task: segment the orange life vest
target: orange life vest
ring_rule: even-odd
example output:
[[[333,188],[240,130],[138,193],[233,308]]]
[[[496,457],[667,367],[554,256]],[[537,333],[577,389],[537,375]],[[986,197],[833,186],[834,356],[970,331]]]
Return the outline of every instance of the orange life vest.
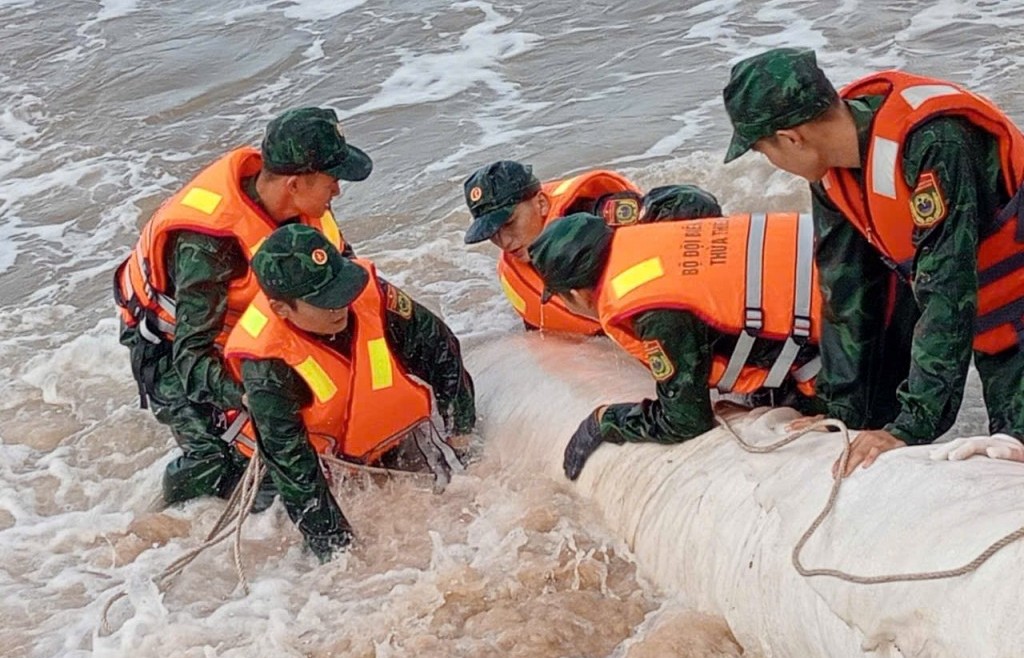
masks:
[[[240,181],[259,172],[263,162],[257,149],[244,147],[230,152],[202,171],[180,191],[165,202],[144,227],[134,249],[115,272],[115,293],[122,318],[128,326],[136,327],[147,340],[154,343],[174,339],[175,301],[171,293],[173,284],[166,269],[167,246],[175,231],[188,231],[214,236],[235,238],[249,261],[263,242],[277,226],[240,188]],[[249,269],[245,275],[233,281],[228,288],[227,315],[217,343],[222,346],[237,319],[259,290],[255,277]],[[344,240],[332,214],[328,211],[320,218],[301,218],[302,222],[320,230],[339,249],[344,248]]]
[[[368,271],[371,281],[348,309],[353,329],[351,358],[341,355],[316,338],[298,329],[274,314],[264,293],[257,294],[230,335],[225,348],[225,357],[232,371],[240,378],[242,360],[282,359],[309,385],[313,400],[301,413],[310,442],[317,452],[372,463],[402,439],[414,427],[429,420],[431,413],[431,394],[429,389],[411,378],[392,354],[385,335],[385,302],[372,262],[356,259],[356,263]],[[240,437],[237,448],[247,456],[251,456],[253,445]],[[253,436],[251,429],[243,434]]]
[[[821,367],[817,357],[798,368],[793,364],[803,343],[818,344],[820,335],[821,302],[813,259],[813,224],[810,214],[770,213],[648,224],[617,229],[612,238],[608,262],[597,288],[598,312],[605,332],[628,351],[654,356],[661,348],[644,342],[635,333],[632,320],[637,314],[654,309],[677,309],[689,311],[721,333],[738,337],[732,355],[715,354],[709,385],[723,392],[748,393],[763,387],[777,387],[790,375],[806,395],[813,394],[813,378]],[[770,369],[747,365],[747,360],[756,337],[785,343]],[[644,358],[654,373],[658,367]]]
[[[597,322],[572,313],[557,296],[544,305],[539,302],[543,291],[543,282],[536,270],[530,264],[521,262],[502,251],[498,261],[498,275],[503,291],[519,315],[532,326],[548,330],[587,334],[601,334],[601,327]],[[596,170],[570,178],[545,182],[541,190],[549,198],[550,208],[544,225],[564,215],[566,210],[583,197],[598,199],[604,195],[627,191],[641,194],[640,189],[623,176],[612,171]],[[605,218],[613,226],[615,218]]]
[[[952,83],[897,71],[888,71],[868,76],[845,87],[840,94],[846,99],[868,96],[885,96],[873,120],[862,188],[848,169],[831,168],[822,181],[830,199],[895,269],[908,280],[912,279],[913,263],[916,251],[912,238],[915,225],[911,211],[915,190],[907,184],[902,166],[903,148],[908,135],[924,122],[939,116],[955,116],[967,119],[996,138],[998,142],[1003,184],[1010,195],[1019,191],[1024,180],[1024,136],[1008,117],[989,101]],[[974,349],[991,354],[1024,343],[1024,222],[1011,212],[983,219],[978,250],[979,287]]]

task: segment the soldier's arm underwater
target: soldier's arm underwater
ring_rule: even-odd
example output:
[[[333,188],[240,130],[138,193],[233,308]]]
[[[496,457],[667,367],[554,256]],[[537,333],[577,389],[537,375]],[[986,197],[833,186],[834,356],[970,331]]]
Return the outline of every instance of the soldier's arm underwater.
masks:
[[[711,370],[713,354],[707,325],[689,312],[677,310],[656,310],[639,314],[634,320],[634,331],[646,344],[651,370],[656,382],[657,399],[607,406],[600,421],[601,440],[615,443],[635,442],[677,443],[696,437],[715,426],[708,382]]]
[[[351,527],[331,493],[314,448],[310,442],[300,412],[312,402],[312,393],[293,369],[279,359],[242,360],[241,370],[251,417],[257,429],[259,450],[290,517],[302,533],[307,545],[321,561],[329,560],[334,551],[345,547],[352,539]]]
[[[231,280],[245,275],[248,265],[234,240],[213,237],[190,232],[181,232],[176,235],[172,252],[176,307],[175,336],[172,347],[173,365],[183,383],[187,398],[196,404],[209,403],[225,409],[240,408],[242,401],[242,387],[228,372],[215,342],[222,330],[227,309],[227,292]]]
[[[387,300],[386,327],[388,341],[397,357],[408,372],[428,383],[433,389],[440,413],[449,432],[456,434],[467,434],[473,429],[476,419],[474,384],[463,364],[459,341],[447,325],[428,309],[414,301],[396,286],[381,280],[382,290]]]

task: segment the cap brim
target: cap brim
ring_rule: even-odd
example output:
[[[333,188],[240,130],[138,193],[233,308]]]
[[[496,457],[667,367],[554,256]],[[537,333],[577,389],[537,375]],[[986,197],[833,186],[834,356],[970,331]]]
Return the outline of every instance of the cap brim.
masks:
[[[349,306],[363,292],[369,281],[369,275],[365,270],[347,259],[343,259],[342,266],[329,283],[322,289],[314,294],[302,297],[303,301],[322,309],[337,309]]]
[[[343,162],[339,165],[323,172],[337,179],[353,182],[365,180],[370,174],[373,168],[372,160],[369,155],[360,149],[347,143],[346,148],[347,153]]]
[[[728,163],[736,159],[749,151],[753,144],[753,142],[742,137],[738,133],[734,132],[723,163]]]
[[[489,239],[507,222],[515,207],[514,205],[495,210],[475,218],[465,234],[464,240],[465,244],[475,244]]]

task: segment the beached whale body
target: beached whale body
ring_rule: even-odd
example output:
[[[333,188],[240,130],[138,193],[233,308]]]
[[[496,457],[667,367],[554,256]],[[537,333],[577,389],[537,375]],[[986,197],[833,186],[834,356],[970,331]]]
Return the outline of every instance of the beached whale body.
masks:
[[[791,549],[828,499],[831,465],[843,448],[839,434],[814,433],[773,454],[747,454],[721,427],[680,445],[604,445],[589,459],[577,484],[566,481],[560,466],[565,445],[582,418],[597,404],[633,400],[654,394],[651,376],[603,339],[576,341],[525,334],[469,349],[469,366],[476,379],[481,430],[489,446],[512,468],[542,469],[553,478],[561,479],[601,510],[609,527],[633,548],[642,574],[692,607],[724,618],[743,647],[755,655],[795,657],[898,656],[1016,658],[1023,654],[1024,541],[1008,546],[971,574],[947,580],[860,585],[826,577],[802,578],[791,564]],[[885,453],[870,469],[859,470],[842,485],[837,506],[803,551],[804,565],[867,575],[946,570],[969,562],[995,540],[1024,525],[1024,465],[977,457],[964,462],[931,462],[928,446]],[[784,435],[782,426],[797,415],[790,409],[760,410],[732,415],[731,425],[749,443],[766,444]]]

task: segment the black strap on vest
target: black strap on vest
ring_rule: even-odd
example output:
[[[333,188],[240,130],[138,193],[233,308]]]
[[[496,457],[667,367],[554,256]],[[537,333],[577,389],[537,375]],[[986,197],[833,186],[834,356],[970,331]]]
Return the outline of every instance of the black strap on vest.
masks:
[[[989,225],[983,228],[979,236],[980,240],[983,240],[998,232],[1009,220],[1017,218],[1017,226],[1015,234],[1015,240],[1019,243],[1024,243],[1024,222],[1021,217],[1022,206],[1024,206],[1024,184],[1021,184],[1009,201],[1000,211]]]

